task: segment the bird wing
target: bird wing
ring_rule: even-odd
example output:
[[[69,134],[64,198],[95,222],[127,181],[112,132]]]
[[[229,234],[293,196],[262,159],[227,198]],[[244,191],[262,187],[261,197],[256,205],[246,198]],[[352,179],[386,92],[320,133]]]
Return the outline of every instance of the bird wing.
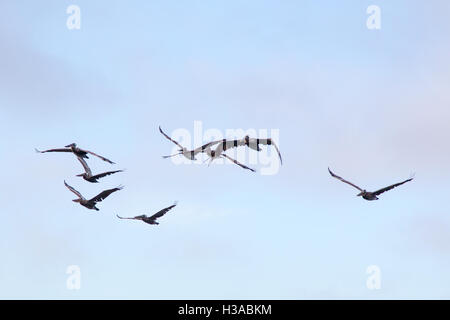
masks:
[[[102,160],[107,162],[111,164],[115,164],[115,163],[108,159],[95,153],[91,151],[80,149],[82,151],[88,153],[101,159]]]
[[[110,171],[98,174],[94,176],[91,177],[94,179],[99,179],[112,174],[120,172],[123,172],[123,170],[117,170],[115,171]]]
[[[363,189],[344,179],[343,178],[336,175],[328,168],[328,170],[332,177],[336,178],[341,181],[350,185],[361,191],[363,191]]]
[[[278,147],[277,146],[273,141],[271,138],[267,138],[269,139],[257,139],[257,144],[270,145],[274,146],[278,154],[281,163],[282,165],[282,157]]]
[[[245,169],[247,169],[253,172],[255,172],[255,170],[246,166],[243,164],[232,158],[225,154],[220,155],[226,158],[239,166]]]
[[[193,150],[192,150],[195,155],[201,152],[203,153],[204,152],[208,150],[211,146],[220,143],[218,142],[222,142],[222,140],[216,140],[205,144]]]
[[[55,152],[71,152],[73,151],[69,148],[62,148],[52,149],[41,151],[35,148],[35,151],[38,153]]]
[[[88,201],[91,202],[100,202],[106,198],[111,194],[114,192],[121,190],[124,187],[120,186],[115,188],[106,190],[102,192],[93,198]]]
[[[379,195],[396,187],[401,185],[405,183],[413,180],[413,178],[410,178],[406,180],[399,183],[394,184],[384,188],[378,190],[374,192],[372,194]]]
[[[146,218],[146,216],[144,215],[133,217],[122,217],[118,215],[116,215],[118,218],[123,219],[139,219]]]
[[[178,204],[177,203],[176,201],[174,204],[170,206],[159,211],[150,217],[149,218],[149,219],[154,220],[158,218],[163,216],[164,215]]]
[[[162,134],[169,140],[178,146],[182,149],[184,149],[184,147],[182,146],[176,141],[172,139],[166,134],[162,131],[161,127],[159,127],[159,130],[161,134]]]
[[[87,175],[92,176],[92,174],[91,170],[84,159],[78,156],[77,157],[77,158],[82,165]]]
[[[72,192],[77,195],[80,199],[85,199],[81,194],[80,192],[79,192],[75,189],[66,183],[66,181],[64,181],[65,186]]]

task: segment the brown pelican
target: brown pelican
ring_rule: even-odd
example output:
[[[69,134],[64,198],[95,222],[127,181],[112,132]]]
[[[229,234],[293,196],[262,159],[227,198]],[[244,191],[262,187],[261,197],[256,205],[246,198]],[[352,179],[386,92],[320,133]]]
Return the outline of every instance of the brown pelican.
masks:
[[[212,145],[216,144],[222,140],[213,141],[206,144],[195,149],[191,150],[189,150],[181,145],[176,141],[170,138],[167,134],[162,131],[161,127],[159,127],[159,130],[162,135],[175,144],[180,148],[178,153],[172,155],[164,156],[163,157],[163,158],[167,158],[172,157],[178,155],[182,155],[188,159],[191,160],[198,160],[194,157],[199,153],[202,153],[206,151],[206,149]]]
[[[177,202],[174,203],[174,204],[168,207],[161,210],[153,215],[149,217],[145,215],[142,215],[134,217],[119,217],[121,216],[117,215],[118,218],[123,219],[127,219],[140,220],[144,222],[150,224],[156,225],[160,224],[156,221],[156,219],[161,217],[177,205]]]
[[[77,175],[77,176],[81,177],[85,180],[92,183],[95,183],[99,182],[97,180],[104,177],[115,173],[122,172],[124,171],[122,170],[109,171],[107,172],[101,173],[96,175],[92,175],[92,171],[91,170],[84,159],[80,157],[77,157],[78,161],[79,160],[83,167],[85,171],[85,173]]]
[[[69,185],[64,181],[65,186],[72,192],[78,196],[78,199],[72,200],[73,202],[77,202],[81,205],[89,209],[99,210],[96,206],[96,202],[100,202],[106,198],[111,194],[114,192],[121,190],[123,187],[121,186],[111,189],[106,190],[102,192],[93,198],[89,200],[85,199],[78,191]]]
[[[57,152],[69,152],[73,153],[78,157],[88,159],[87,153],[95,156],[111,164],[115,164],[112,161],[104,157],[87,150],[83,150],[83,149],[77,147],[76,143],[73,143],[68,145],[63,148],[44,150],[46,151],[41,151],[37,149],[35,149],[37,153]]]
[[[332,177],[333,177],[339,180],[352,186],[360,191],[360,193],[356,196],[361,196],[365,199],[370,201],[371,200],[376,200],[380,199],[377,196],[396,187],[413,180],[413,177],[399,183],[394,184],[384,188],[378,190],[373,192],[369,192],[340,177],[336,175],[328,168],[328,170]]]

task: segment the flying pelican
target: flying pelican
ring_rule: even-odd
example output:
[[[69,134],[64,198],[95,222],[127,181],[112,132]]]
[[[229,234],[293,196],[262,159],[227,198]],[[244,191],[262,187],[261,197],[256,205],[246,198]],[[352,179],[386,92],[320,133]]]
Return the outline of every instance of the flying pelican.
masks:
[[[339,180],[352,186],[360,191],[360,193],[356,196],[361,196],[366,200],[376,200],[380,199],[377,196],[396,187],[413,180],[413,177],[399,183],[394,184],[384,188],[378,190],[373,192],[369,192],[340,177],[336,175],[328,168],[328,170],[332,177],[333,177]]]
[[[159,224],[156,220],[156,219],[161,217],[177,205],[177,202],[174,203],[174,204],[168,207],[161,210],[153,215],[149,217],[145,215],[142,215],[134,217],[119,217],[121,216],[117,215],[118,218],[123,219],[127,219],[140,220],[148,224],[158,225]]]
[[[80,157],[77,157],[78,161],[79,160],[83,167],[85,171],[85,173],[77,175],[79,177],[83,177],[83,179],[89,182],[94,183],[98,183],[98,179],[102,178],[109,175],[120,172],[123,172],[123,170],[119,170],[111,171],[106,172],[95,175],[92,175],[92,171],[91,170],[84,159]]]
[[[52,149],[41,151],[37,149],[35,149],[37,153],[58,152],[69,152],[73,153],[78,157],[85,158],[83,159],[88,159],[87,153],[95,156],[111,164],[115,164],[112,161],[104,157],[87,150],[82,149],[77,147],[76,143],[73,143],[68,145],[63,148]]]
[[[179,155],[183,155],[185,157],[190,160],[198,160],[194,157],[199,153],[202,153],[206,151],[206,149],[212,145],[216,144],[222,140],[213,141],[206,144],[195,149],[191,150],[189,150],[181,145],[176,141],[171,138],[159,127],[159,130],[162,135],[175,144],[180,148],[178,153],[166,156],[163,156],[163,158],[168,158]]]
[[[111,189],[106,190],[102,192],[93,198],[89,200],[85,199],[78,191],[69,185],[64,181],[65,186],[72,192],[78,196],[78,199],[71,200],[74,202],[78,202],[81,205],[89,209],[93,209],[99,211],[99,210],[96,206],[96,202],[100,202],[106,198],[111,194],[114,192],[121,190],[123,187],[121,186]]]

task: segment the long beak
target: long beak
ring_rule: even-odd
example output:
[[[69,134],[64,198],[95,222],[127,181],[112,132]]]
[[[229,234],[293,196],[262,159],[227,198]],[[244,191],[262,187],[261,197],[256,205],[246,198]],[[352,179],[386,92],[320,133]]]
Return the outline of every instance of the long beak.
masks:
[[[75,176],[79,177],[82,177],[84,175],[82,174],[79,174]]]

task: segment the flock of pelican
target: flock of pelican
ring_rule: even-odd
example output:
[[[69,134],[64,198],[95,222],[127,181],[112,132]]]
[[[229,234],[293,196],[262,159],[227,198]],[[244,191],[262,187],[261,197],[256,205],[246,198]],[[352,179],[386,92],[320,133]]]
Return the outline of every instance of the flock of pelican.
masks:
[[[225,153],[228,149],[244,146],[256,151],[262,151],[260,145],[273,146],[277,152],[281,165],[282,163],[282,158],[278,147],[271,138],[264,139],[252,138],[246,136],[241,139],[228,140],[224,139],[212,141],[194,149],[190,150],[180,144],[169,136],[159,127],[160,134],[179,147],[178,152],[171,155],[163,156],[165,159],[179,155],[183,156],[190,160],[196,160],[197,154],[207,154],[210,165],[215,159],[224,158],[229,160],[242,168],[255,172],[255,170],[243,164],[232,158]],[[93,174],[85,159],[89,159],[88,155],[92,155],[102,160],[111,164],[116,164],[108,159],[93,152],[79,148],[74,142],[62,148],[52,149],[42,151],[35,149],[38,153],[61,152],[65,152],[74,154],[84,169],[84,173],[76,175],[91,183],[98,183],[99,179],[124,171],[120,170],[107,171],[99,174]],[[71,200],[89,209],[99,211],[96,205],[113,193],[123,189],[123,186],[105,190],[94,197],[89,199],[84,198],[82,194],[70,185],[64,180],[64,186],[77,196],[77,199]],[[365,190],[335,174],[328,168],[328,170],[331,176],[359,190],[361,192],[356,196],[360,196],[364,199],[370,201],[379,199],[378,196],[383,193],[413,180],[413,177],[378,190],[371,192]],[[140,220],[148,224],[157,225],[159,224],[156,220],[164,215],[176,206],[177,202],[174,204],[157,212],[151,216],[143,215],[132,217],[123,217],[116,215],[120,219],[125,219]]]
[[[89,159],[88,154],[93,155],[111,164],[115,164],[114,162],[104,157],[90,151],[78,148],[76,144],[72,143],[64,148],[51,149],[42,151],[36,149],[36,152],[40,153],[57,152],[68,152],[74,154],[83,167],[85,172],[76,176],[83,177],[83,179],[91,183],[98,183],[98,179],[117,173],[125,171],[123,170],[119,170],[109,171],[94,175],[93,174],[85,159]],[[115,188],[105,190],[94,197],[90,199],[84,198],[82,194],[64,181],[64,185],[78,197],[71,201],[76,202],[88,209],[99,211],[99,208],[96,207],[97,203],[102,201],[115,192],[123,189],[123,186],[119,186]],[[162,216],[177,205],[174,203],[173,205],[160,211],[149,217],[144,215],[128,218],[124,218],[117,215],[118,218],[123,219],[128,219],[141,220],[149,224],[157,224],[156,219]]]

